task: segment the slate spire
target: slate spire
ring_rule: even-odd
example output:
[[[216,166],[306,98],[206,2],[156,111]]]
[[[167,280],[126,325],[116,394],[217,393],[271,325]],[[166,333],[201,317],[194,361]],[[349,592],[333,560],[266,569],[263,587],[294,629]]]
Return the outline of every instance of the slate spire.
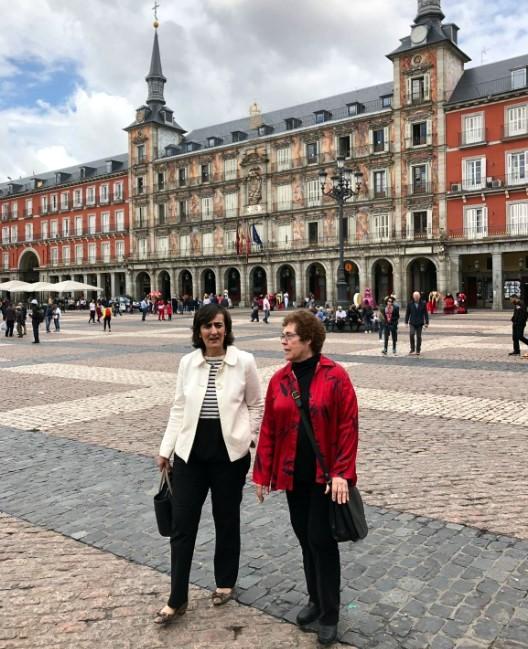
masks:
[[[161,60],[158,39],[157,28],[155,31],[150,68],[149,72],[145,79],[147,80],[148,88],[147,105],[156,104],[163,105],[166,103],[164,97],[164,85],[167,80],[162,71]]]
[[[414,23],[418,24],[431,21],[435,21],[441,22],[445,17],[442,11],[441,4],[441,0],[418,0],[418,12]]]

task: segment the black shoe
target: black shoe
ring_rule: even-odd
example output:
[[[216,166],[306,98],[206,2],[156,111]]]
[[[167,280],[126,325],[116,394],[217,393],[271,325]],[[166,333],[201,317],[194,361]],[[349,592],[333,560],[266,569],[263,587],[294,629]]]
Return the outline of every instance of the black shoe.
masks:
[[[337,625],[326,625],[320,624],[318,631],[318,640],[321,645],[328,645],[332,644],[336,641],[337,637]]]
[[[320,614],[320,611],[318,606],[311,602],[310,602],[305,606],[304,606],[298,614],[296,618],[297,624],[300,626],[304,626],[309,624],[317,620]]]
[[[515,356],[520,355],[520,352],[511,352],[507,355],[511,356]]]

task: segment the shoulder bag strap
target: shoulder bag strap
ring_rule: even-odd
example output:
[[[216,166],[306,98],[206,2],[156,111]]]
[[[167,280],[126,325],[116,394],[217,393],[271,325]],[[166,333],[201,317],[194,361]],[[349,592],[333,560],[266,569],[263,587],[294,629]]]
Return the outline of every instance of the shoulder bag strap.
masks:
[[[323,472],[325,483],[330,484],[332,480],[331,479],[325,462],[315,439],[312,427],[309,419],[302,405],[302,402],[299,394],[296,390],[292,390],[291,394],[296,404],[299,409],[301,418],[307,435],[317,459]]]

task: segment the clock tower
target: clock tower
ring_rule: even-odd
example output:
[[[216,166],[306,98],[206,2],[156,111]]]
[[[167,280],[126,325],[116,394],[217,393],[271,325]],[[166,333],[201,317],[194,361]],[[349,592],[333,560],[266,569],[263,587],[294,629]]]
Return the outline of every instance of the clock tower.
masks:
[[[394,86],[393,108],[394,146],[394,180],[396,187],[395,220],[397,229],[404,233],[408,242],[406,256],[422,255],[436,265],[438,291],[447,289],[447,272],[442,240],[446,227],[446,198],[445,162],[446,150],[444,104],[450,97],[464,71],[464,65],[469,59],[458,46],[458,27],[454,24],[445,24],[440,0],[418,0],[416,17],[408,36],[401,39],[400,46],[387,57],[393,62]],[[408,275],[407,268],[403,267],[400,273]]]

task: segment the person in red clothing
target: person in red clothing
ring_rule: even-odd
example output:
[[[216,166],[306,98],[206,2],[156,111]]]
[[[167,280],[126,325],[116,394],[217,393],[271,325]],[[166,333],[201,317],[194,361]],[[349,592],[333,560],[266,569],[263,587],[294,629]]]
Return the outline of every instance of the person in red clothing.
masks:
[[[157,304],[158,320],[165,320],[165,303],[163,300],[159,300]]]
[[[337,636],[340,598],[340,562],[338,546],[331,533],[329,522],[329,498],[340,503],[348,502],[349,486],[356,483],[356,459],[358,440],[358,406],[355,392],[346,370],[340,365],[320,353],[326,336],[324,326],[310,311],[302,309],[290,313],[284,318],[281,342],[287,364],[273,375],[268,387],[263,420],[255,459],[253,477],[260,503],[270,490],[285,490],[293,529],[301,545],[309,602],[297,615],[298,625],[303,626],[319,620],[318,639],[321,644],[331,644]],[[292,391],[299,391],[303,406],[311,422],[315,438],[330,469],[331,484],[327,485],[303,425],[299,410],[292,396]]]

